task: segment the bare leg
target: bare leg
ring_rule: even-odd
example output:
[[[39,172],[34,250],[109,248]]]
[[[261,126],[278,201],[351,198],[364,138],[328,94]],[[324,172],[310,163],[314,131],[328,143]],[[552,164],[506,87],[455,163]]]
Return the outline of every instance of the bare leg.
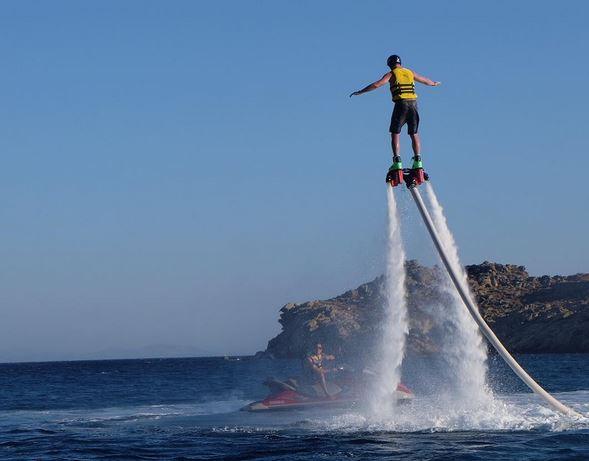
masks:
[[[327,386],[325,375],[325,373],[321,370],[315,372],[318,374],[320,384],[327,397],[331,398],[331,396],[328,391]]]
[[[400,134],[396,133],[391,133],[391,145],[393,153],[393,157],[398,157],[400,153]]]
[[[410,135],[412,143],[412,147],[413,151],[415,157],[420,156],[421,149],[420,138],[418,132],[414,134]]]

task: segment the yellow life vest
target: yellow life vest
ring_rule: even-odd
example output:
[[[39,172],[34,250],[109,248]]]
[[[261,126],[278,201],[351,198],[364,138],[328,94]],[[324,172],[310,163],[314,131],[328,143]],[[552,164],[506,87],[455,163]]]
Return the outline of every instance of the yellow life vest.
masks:
[[[393,100],[393,101],[406,100],[412,100],[417,99],[417,95],[415,92],[415,85],[413,72],[407,68],[399,67],[395,67],[392,71],[396,80],[390,84]]]

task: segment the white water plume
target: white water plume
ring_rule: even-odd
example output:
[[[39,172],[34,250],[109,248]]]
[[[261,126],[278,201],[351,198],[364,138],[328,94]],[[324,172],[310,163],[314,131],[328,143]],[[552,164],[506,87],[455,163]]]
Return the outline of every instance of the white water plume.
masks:
[[[487,366],[487,360],[486,348],[478,328],[460,297],[448,274],[444,271],[443,281],[441,288],[447,294],[450,301],[449,309],[437,311],[441,321],[445,322],[448,326],[448,331],[442,345],[444,357],[453,371],[453,401],[458,401],[468,406],[475,406],[488,403],[492,396],[491,392],[486,382]],[[428,200],[430,204],[432,218],[451,265],[460,277],[460,282],[465,288],[472,299],[472,295],[468,287],[467,274],[460,262],[457,245],[449,228],[441,206],[431,185],[426,182],[425,187]]]
[[[396,203],[392,187],[387,187],[388,219],[387,254],[385,280],[383,285],[385,304],[385,317],[382,330],[382,337],[381,354],[379,362],[378,378],[375,384],[375,390],[372,400],[372,406],[373,414],[380,418],[390,416],[395,406],[394,392],[400,381],[401,366],[405,352],[405,343],[408,332],[405,280],[405,255]]]

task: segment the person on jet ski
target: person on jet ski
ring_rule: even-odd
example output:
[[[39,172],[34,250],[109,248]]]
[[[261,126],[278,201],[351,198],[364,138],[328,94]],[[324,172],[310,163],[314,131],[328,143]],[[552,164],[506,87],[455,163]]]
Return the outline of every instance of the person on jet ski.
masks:
[[[315,352],[308,355],[304,362],[304,371],[307,378],[313,382],[318,382],[325,393],[327,397],[332,397],[328,391],[326,377],[327,373],[334,370],[324,367],[324,360],[335,360],[335,356],[324,354],[321,342],[316,344]]]

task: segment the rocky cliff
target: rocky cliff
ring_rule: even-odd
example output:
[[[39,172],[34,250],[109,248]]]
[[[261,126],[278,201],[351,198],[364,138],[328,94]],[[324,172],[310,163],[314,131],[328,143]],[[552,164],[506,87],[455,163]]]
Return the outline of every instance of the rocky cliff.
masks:
[[[589,274],[531,277],[522,266],[484,262],[479,265],[466,266],[469,282],[483,316],[509,351],[522,353],[541,352],[589,352]],[[285,305],[280,311],[281,333],[269,341],[266,353],[276,357],[302,357],[315,342],[325,342],[331,350],[342,356],[352,358],[370,351],[376,343],[384,317],[383,276],[332,299]],[[448,309],[452,301],[443,287],[444,275],[440,269],[421,266],[413,260],[406,263],[407,281],[407,297],[410,326],[408,341],[408,353],[436,352],[439,335],[444,333],[440,328],[440,309]]]

